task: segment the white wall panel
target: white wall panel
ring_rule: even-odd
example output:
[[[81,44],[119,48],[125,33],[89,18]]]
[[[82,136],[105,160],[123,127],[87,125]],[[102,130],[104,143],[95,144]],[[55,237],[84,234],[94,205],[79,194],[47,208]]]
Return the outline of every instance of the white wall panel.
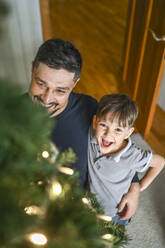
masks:
[[[27,89],[30,81],[31,67],[31,63],[34,57],[39,46],[42,42],[42,34],[40,14],[39,0],[5,0],[9,7],[9,13],[3,21],[4,32],[0,40],[0,77],[9,77],[14,81],[22,85],[25,91]]]

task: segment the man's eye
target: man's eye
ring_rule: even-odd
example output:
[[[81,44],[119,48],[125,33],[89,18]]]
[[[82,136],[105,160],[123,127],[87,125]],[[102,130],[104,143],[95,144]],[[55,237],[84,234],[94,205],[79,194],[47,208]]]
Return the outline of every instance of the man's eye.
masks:
[[[63,90],[58,89],[60,90],[57,90],[57,92],[61,94],[65,94],[67,92]]]
[[[40,86],[45,86],[45,84],[39,81],[37,81],[37,84]]]

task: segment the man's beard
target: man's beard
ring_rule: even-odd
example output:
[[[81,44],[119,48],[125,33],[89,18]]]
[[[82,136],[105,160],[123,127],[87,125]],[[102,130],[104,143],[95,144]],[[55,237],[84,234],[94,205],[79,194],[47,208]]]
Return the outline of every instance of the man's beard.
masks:
[[[47,110],[49,110],[49,107],[46,106],[43,101],[39,96],[34,96],[34,102],[39,106],[45,107]],[[58,108],[51,111],[53,112],[50,112],[48,111],[49,115],[51,118],[53,114],[54,115],[60,108],[61,107]],[[50,104],[52,105],[53,104],[55,108],[59,105],[59,104],[55,102],[51,102]]]

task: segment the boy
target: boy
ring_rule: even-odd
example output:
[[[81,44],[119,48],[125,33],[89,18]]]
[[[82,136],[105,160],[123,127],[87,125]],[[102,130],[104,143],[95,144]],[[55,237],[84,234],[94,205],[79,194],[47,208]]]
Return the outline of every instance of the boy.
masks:
[[[136,171],[141,172],[148,170],[146,174],[141,181],[140,191],[142,191],[149,186],[149,185],[160,172],[163,169],[165,162],[164,158],[159,155],[153,155],[151,151],[145,151],[135,146],[131,141],[130,136],[134,130],[133,126],[138,114],[138,110],[136,104],[129,96],[121,94],[112,94],[103,96],[100,102],[96,115],[93,120],[93,129],[91,128],[89,132],[89,142],[88,163],[89,177],[90,191],[95,194],[98,201],[106,214],[112,216],[113,221],[125,226],[128,222],[128,220],[120,220],[120,217],[117,212],[117,207],[121,200],[124,194],[126,194],[129,188],[133,177]]]

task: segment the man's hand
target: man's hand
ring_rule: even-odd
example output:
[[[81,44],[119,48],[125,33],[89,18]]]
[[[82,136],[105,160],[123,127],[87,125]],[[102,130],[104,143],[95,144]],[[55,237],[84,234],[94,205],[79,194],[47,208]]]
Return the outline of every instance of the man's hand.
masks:
[[[124,195],[118,207],[118,213],[120,217],[121,220],[127,219],[131,218],[134,214],[137,208],[138,204],[140,190],[140,186],[139,183],[132,183],[129,190],[127,194]]]

